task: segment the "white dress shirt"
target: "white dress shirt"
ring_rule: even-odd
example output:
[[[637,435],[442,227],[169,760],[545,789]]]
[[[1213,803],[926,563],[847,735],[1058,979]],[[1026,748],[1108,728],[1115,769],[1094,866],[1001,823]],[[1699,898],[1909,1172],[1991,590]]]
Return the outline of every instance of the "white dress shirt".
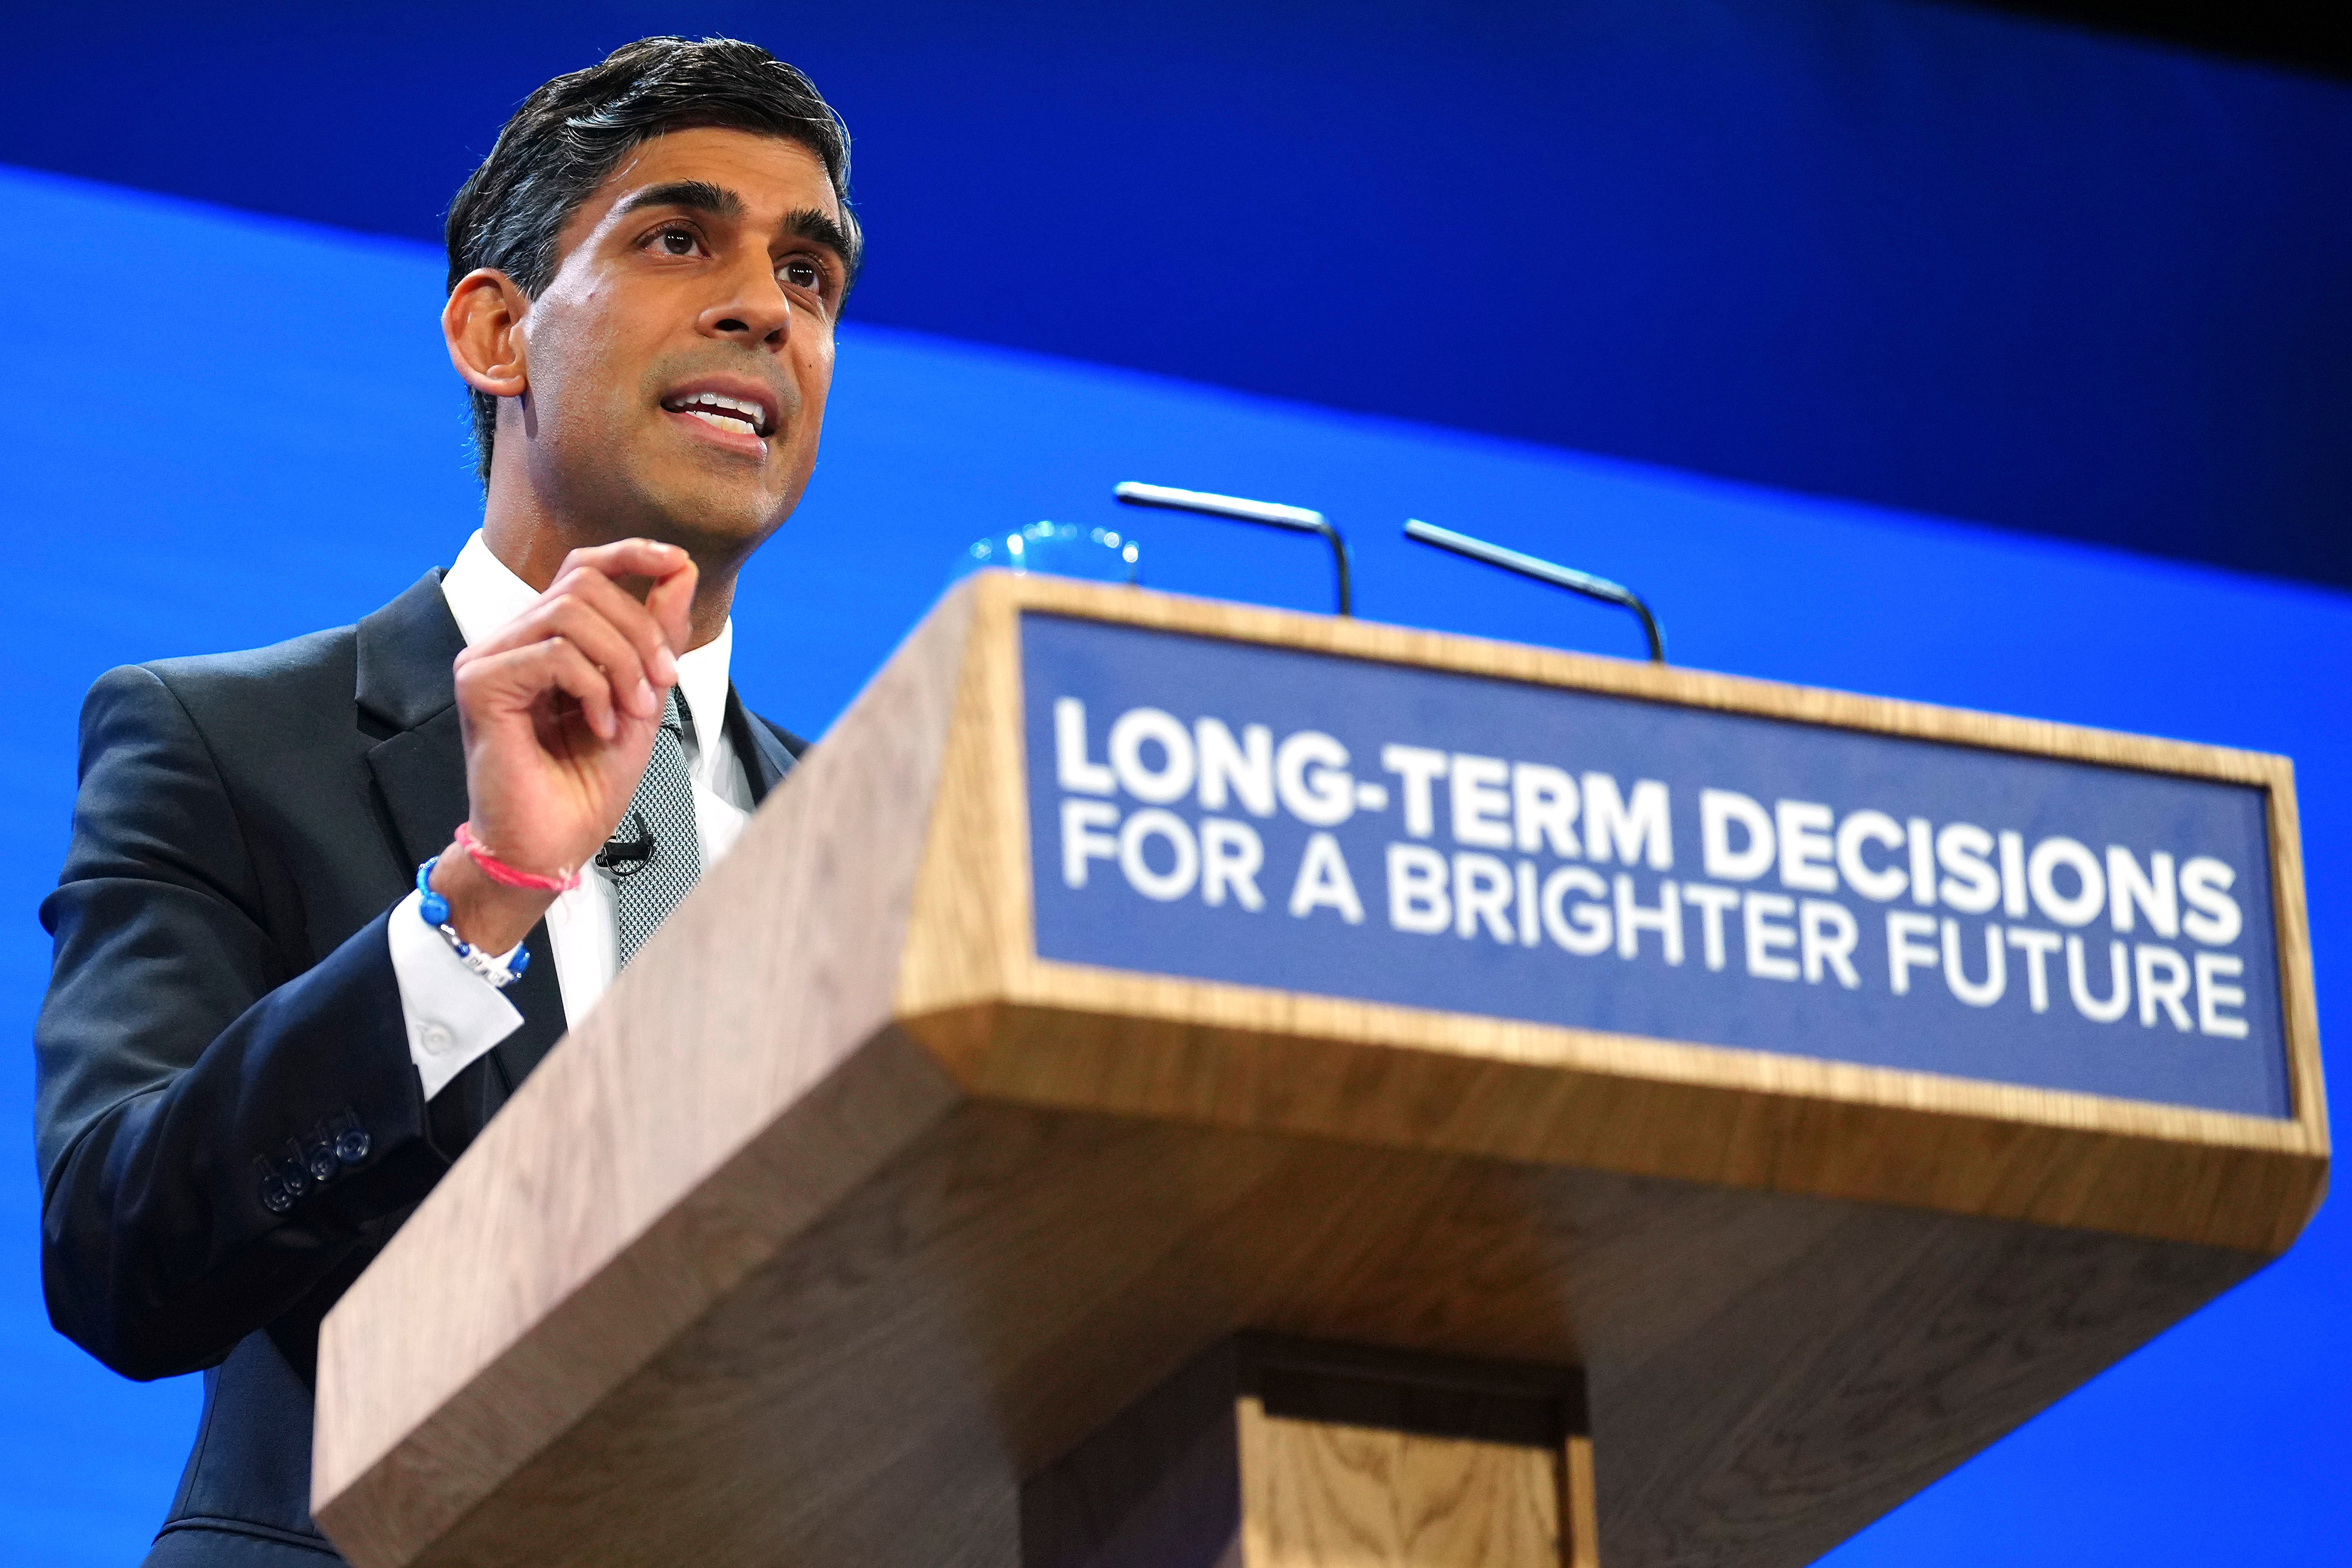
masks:
[[[412,891],[389,919],[388,942],[402,999],[407,1038],[428,1100],[474,1060],[520,1026],[523,1018],[504,994],[460,963],[441,934],[422,920],[419,893]],[[733,845],[748,821],[753,801],[745,768],[724,728],[732,637],[731,618],[713,642],[678,656],[678,695],[687,718],[684,741],[702,865],[706,870]],[[578,889],[557,897],[545,917],[568,1027],[578,1024],[610,984],[618,970],[614,886],[610,874],[590,864]],[[468,647],[484,639],[527,609],[539,595],[495,556],[477,530],[442,581],[442,593]]]

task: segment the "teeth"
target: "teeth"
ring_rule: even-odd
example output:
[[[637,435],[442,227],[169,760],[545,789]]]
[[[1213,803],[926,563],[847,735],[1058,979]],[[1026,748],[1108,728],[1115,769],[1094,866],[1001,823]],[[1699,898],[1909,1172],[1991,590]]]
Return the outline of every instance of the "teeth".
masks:
[[[715,425],[719,424],[713,415],[728,419],[725,427],[747,423],[755,434],[765,422],[766,411],[763,405],[754,400],[735,399],[713,393],[704,392],[690,396],[675,405],[678,411],[691,413]]]
[[[756,425],[767,419],[767,408],[745,397],[721,397],[716,393],[696,393],[689,402],[695,402],[707,409],[732,409],[749,418]]]

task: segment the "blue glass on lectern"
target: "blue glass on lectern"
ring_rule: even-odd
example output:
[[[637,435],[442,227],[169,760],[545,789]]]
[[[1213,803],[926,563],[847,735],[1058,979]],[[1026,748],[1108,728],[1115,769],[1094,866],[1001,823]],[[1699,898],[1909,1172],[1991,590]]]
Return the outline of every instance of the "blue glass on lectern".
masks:
[[[986,537],[975,542],[958,561],[950,581],[955,581],[982,569],[995,568],[1129,584],[1139,582],[1139,542],[1130,536],[1099,527],[1088,529],[1041,521],[1012,532]]]

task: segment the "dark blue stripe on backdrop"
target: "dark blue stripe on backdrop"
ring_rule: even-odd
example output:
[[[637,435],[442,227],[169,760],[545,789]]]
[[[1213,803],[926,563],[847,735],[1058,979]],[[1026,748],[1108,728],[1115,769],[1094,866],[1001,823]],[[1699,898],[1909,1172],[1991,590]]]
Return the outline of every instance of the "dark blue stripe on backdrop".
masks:
[[[382,232],[432,237],[449,194],[522,92],[647,31],[736,32],[805,65],[852,121],[874,263],[853,310],[866,320],[2249,569],[2352,584],[2352,84],[2217,59],[1987,10],[1906,0],[1611,0],[1450,5],[1426,1],[972,5],[900,0],[851,7],[628,3],[459,6],[440,1],[392,6],[80,5],[14,13],[0,61],[0,160]]]

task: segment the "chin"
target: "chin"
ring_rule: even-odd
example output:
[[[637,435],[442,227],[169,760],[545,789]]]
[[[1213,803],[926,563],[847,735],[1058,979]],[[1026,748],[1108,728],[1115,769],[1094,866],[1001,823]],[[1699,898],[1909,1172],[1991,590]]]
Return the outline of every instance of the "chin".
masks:
[[[706,553],[729,554],[742,552],[772,533],[792,509],[789,502],[741,475],[724,477],[705,474],[681,479],[678,482],[646,489],[646,510],[660,521],[657,531],[650,527],[647,531],[699,555]]]

